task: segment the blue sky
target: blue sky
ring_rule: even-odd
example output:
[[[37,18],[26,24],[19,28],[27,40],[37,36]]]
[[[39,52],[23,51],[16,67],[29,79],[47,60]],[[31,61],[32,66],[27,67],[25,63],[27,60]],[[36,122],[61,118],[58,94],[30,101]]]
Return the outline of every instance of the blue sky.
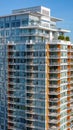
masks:
[[[64,19],[63,22],[61,22],[57,25],[63,28],[65,28],[71,30],[71,33],[66,35],[69,35],[71,37],[72,43],[73,41],[73,0],[3,0],[1,1],[0,2],[0,15],[10,14],[11,12],[11,10],[15,9],[28,7],[33,6],[42,5],[47,7],[51,9],[51,15],[57,17]]]

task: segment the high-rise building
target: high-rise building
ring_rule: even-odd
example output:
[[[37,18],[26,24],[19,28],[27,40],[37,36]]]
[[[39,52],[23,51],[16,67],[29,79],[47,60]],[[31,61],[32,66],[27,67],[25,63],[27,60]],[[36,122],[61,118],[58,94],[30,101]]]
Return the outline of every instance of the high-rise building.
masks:
[[[0,17],[0,130],[72,130],[73,120],[73,110],[72,106],[73,102],[73,80],[73,53],[72,51],[73,47],[68,37],[64,34],[70,31],[56,27],[56,22],[61,21],[59,18],[51,17],[50,13],[50,9],[46,8],[42,6],[38,6],[36,7],[26,8],[22,9],[14,10],[13,9],[12,14]]]

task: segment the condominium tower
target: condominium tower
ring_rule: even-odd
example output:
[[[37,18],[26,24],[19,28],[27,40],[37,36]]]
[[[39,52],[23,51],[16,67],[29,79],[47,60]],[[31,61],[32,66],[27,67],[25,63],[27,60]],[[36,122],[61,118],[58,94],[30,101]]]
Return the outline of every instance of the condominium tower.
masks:
[[[72,84],[73,86],[73,59],[72,61],[73,55],[73,47],[71,43],[68,38],[67,36],[65,39],[65,35],[68,31],[68,30],[57,28],[56,23],[62,19],[51,17],[50,13],[50,9],[47,8],[42,6],[36,6],[38,7],[33,7],[15,10],[12,11],[12,14],[4,16],[0,16],[0,130],[70,130],[72,129],[73,121],[72,116],[73,110],[72,106],[73,102],[72,95],[73,89]]]

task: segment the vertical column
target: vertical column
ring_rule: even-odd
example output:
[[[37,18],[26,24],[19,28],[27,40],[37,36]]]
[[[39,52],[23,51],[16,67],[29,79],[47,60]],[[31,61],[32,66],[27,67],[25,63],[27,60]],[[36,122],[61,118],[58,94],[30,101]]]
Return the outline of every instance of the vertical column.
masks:
[[[57,125],[58,129],[59,130],[60,126],[60,82],[61,84],[60,79],[60,68],[61,70],[60,62],[61,58],[60,60],[61,54],[60,49],[61,51],[61,45],[59,43],[57,47],[58,51],[58,86],[57,90],[58,94],[58,112],[57,110],[58,114],[58,121],[59,121]]]
[[[45,64],[46,68],[46,73],[45,71],[46,75],[45,73],[46,77],[46,80],[45,93],[46,94],[45,99],[45,122],[46,122],[45,126],[45,130],[48,130],[49,128],[49,118],[48,113],[49,115],[49,108],[48,110],[49,104],[49,95],[48,97],[49,89],[49,79],[48,81],[49,77],[49,72],[48,74],[49,70],[49,44],[46,44],[46,66]]]
[[[70,91],[71,85],[71,50],[70,52],[71,48],[71,45],[68,45],[68,83],[67,90],[68,88],[67,95],[67,103],[68,101],[67,108],[68,106],[67,112],[67,116],[68,114],[67,119],[67,127],[68,129],[66,130],[70,130],[70,111],[71,113],[70,108],[70,97],[71,91],[70,93],[71,89]]]
[[[10,52],[12,47],[12,45],[8,45],[8,93],[7,93],[8,94],[7,97],[8,97],[8,130],[11,130],[13,128],[13,122],[12,121],[13,118],[12,117],[13,110],[10,108],[10,106],[13,106],[12,101],[14,100],[12,99],[11,94],[12,94],[12,91],[11,90],[12,89],[12,85],[10,84],[10,73],[11,73],[11,69],[9,63],[11,61],[10,54],[12,53]],[[11,88],[11,89],[10,89]]]
[[[73,113],[72,115],[73,111],[73,45],[71,45],[71,101],[70,99],[71,107],[71,119],[70,117],[71,123],[71,127],[73,130]]]

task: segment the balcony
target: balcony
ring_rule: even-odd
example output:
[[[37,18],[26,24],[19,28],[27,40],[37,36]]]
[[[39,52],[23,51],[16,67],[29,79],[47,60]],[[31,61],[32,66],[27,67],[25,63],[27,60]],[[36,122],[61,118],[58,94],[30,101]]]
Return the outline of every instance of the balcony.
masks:
[[[29,124],[27,124],[26,127],[33,128],[35,128],[35,125],[34,127],[33,123]]]
[[[50,105],[48,109],[54,109],[55,110],[59,108],[59,106],[57,105],[52,105],[51,107]]]
[[[56,124],[60,121],[59,120],[55,119],[49,119],[49,124],[53,124],[52,123]]]
[[[50,69],[49,73],[59,73],[61,72],[57,69]],[[57,64],[57,63],[56,62],[56,64]]]
[[[59,100],[59,98],[49,98],[49,102],[58,102]]]
[[[70,99],[71,103],[73,103],[73,98]]]
[[[51,116],[56,117],[59,115],[59,114],[55,112],[50,112],[52,113],[49,113],[50,118]]]
[[[60,62],[59,64],[58,61],[56,62],[51,62],[50,61],[49,66],[60,66]],[[53,69],[53,71],[54,71],[54,70]]]
[[[13,130],[14,128],[14,126],[11,126],[9,122],[8,124],[8,128],[9,130]]]
[[[34,94],[36,92],[32,89],[30,90],[26,90],[26,94],[27,93],[33,94],[32,93]]]
[[[39,22],[33,22],[31,23],[30,21],[29,23],[25,25],[22,25],[18,28],[23,28],[21,29],[28,28],[34,28],[39,27],[44,28],[48,29],[46,28],[50,29],[50,24],[46,24]],[[55,27],[54,29],[56,29]],[[33,31],[32,33],[34,33]]]
[[[52,95],[56,95],[60,94],[60,92],[54,91],[49,91],[49,93],[47,94]]]
[[[58,59],[61,58],[57,55],[51,55],[47,58],[52,59]]]
[[[26,105],[31,107],[36,105],[32,102],[31,103],[27,103]]]
[[[57,88],[60,87],[56,84],[57,85],[51,84],[50,83],[49,88]]]
[[[59,79],[56,75],[55,77],[51,76],[50,75],[49,80],[59,80]]]
[[[59,51],[60,52],[62,50],[57,47],[55,48],[50,48],[49,51],[52,52],[58,52]]]
[[[32,110],[26,110],[25,113],[30,114],[34,114],[36,113]]]
[[[29,121],[35,121],[35,118],[34,120],[33,116],[29,117],[28,116],[26,120]]]
[[[58,127],[53,125],[54,126],[49,127],[50,130],[58,130],[59,128]]]
[[[70,107],[73,111],[73,104],[70,104]]]

